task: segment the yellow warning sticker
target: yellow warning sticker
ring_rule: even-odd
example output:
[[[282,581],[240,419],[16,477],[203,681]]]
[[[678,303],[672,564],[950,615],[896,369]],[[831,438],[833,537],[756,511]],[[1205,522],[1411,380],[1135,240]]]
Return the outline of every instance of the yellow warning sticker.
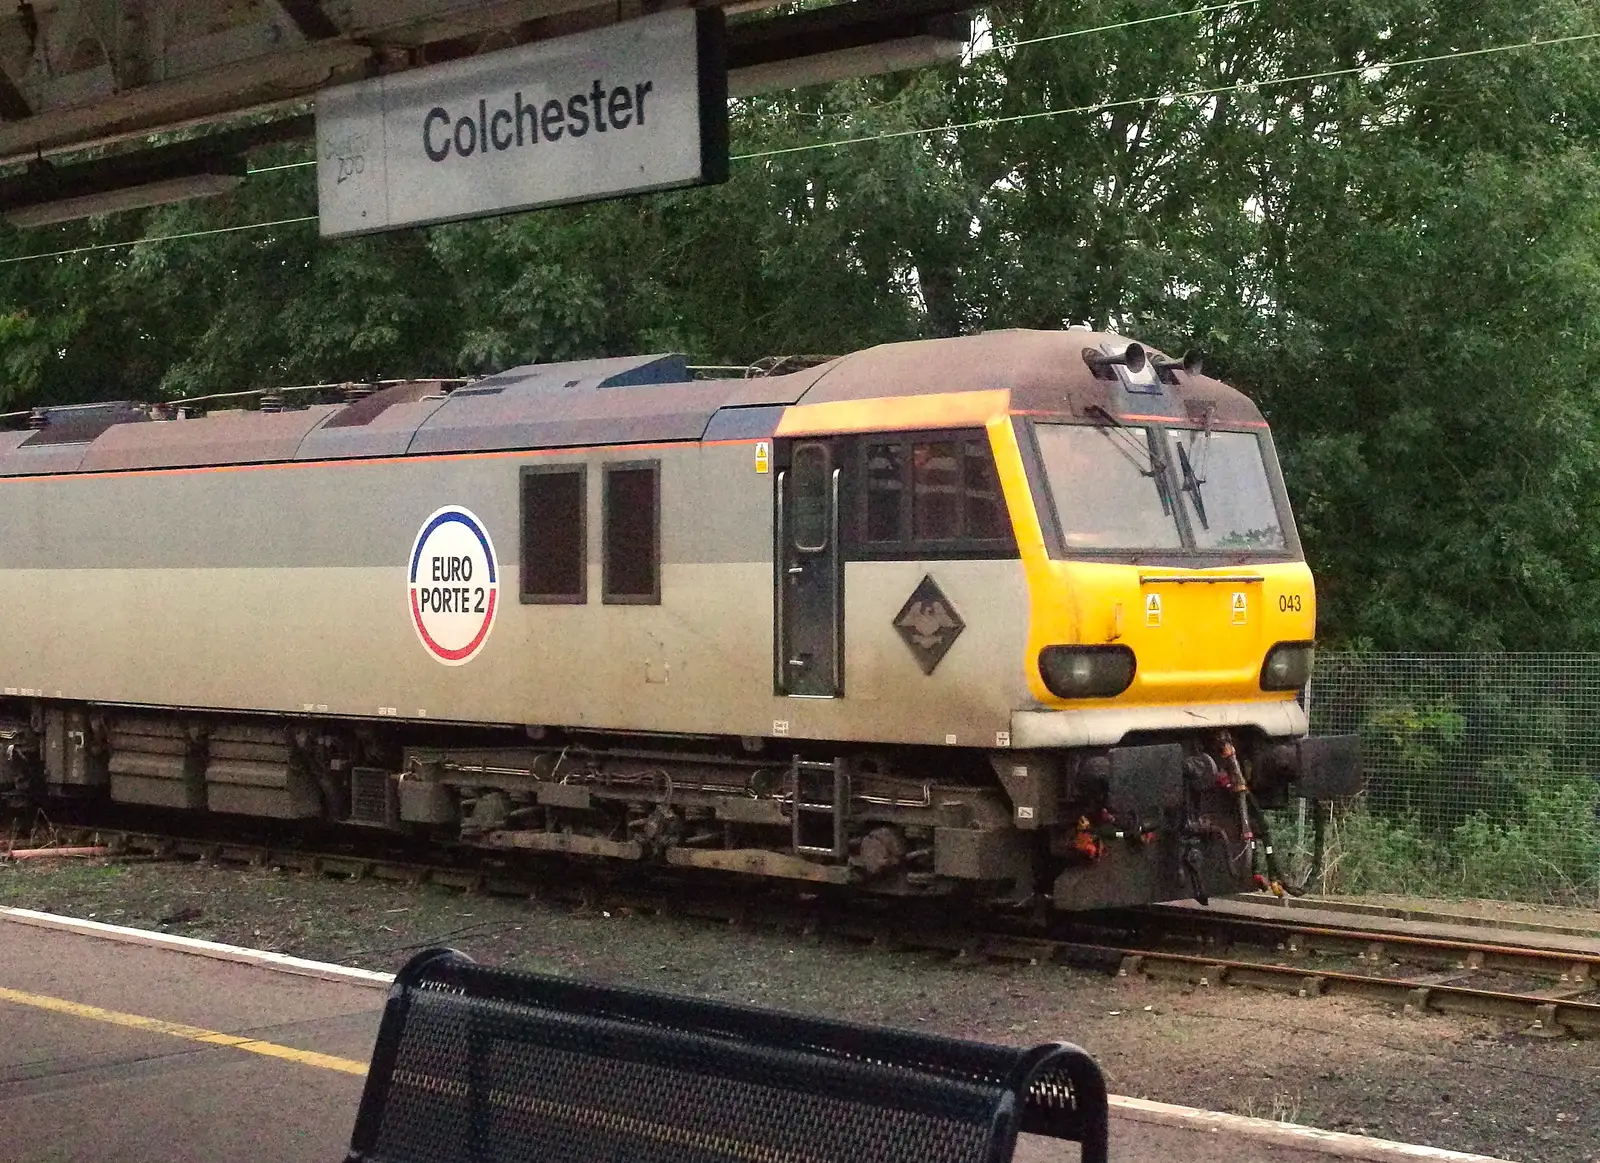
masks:
[[[1160,594],[1152,593],[1146,596],[1145,603],[1145,611],[1146,625],[1150,627],[1160,627],[1162,620],[1162,606]]]
[[[1232,625],[1246,625],[1248,612],[1247,596],[1245,592],[1233,592],[1231,604],[1232,618]]]
[[[767,475],[770,470],[770,441],[757,441],[755,455],[755,470],[757,474]]]

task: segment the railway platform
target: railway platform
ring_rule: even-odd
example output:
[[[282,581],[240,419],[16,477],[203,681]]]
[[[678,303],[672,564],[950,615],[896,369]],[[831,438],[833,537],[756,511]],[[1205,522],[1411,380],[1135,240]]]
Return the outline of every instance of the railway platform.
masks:
[[[243,1158],[258,1163],[336,1163],[344,1157],[385,995],[387,975],[87,922],[0,908],[0,1159],[22,1163],[87,1163],[113,1157],[121,1163],[196,1163]],[[1486,1163],[1479,1157],[1113,1097],[1111,1156],[1124,1163],[1271,1161],[1275,1163],[1325,1163],[1329,1158]],[[1029,1163],[1077,1159],[1076,1145],[1026,1139],[1015,1156]]]

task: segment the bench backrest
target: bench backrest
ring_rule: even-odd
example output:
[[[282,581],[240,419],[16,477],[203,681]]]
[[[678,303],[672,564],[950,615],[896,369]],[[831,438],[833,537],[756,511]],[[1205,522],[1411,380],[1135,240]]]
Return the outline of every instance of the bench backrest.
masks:
[[[1011,1158],[1019,1130],[1077,1141],[1086,1162],[1106,1159],[1107,1099],[1101,1072],[1087,1053],[1064,1043],[1017,1049],[483,967],[451,949],[419,954],[398,975],[387,1002],[346,1163],[947,1163],[1000,1163]]]

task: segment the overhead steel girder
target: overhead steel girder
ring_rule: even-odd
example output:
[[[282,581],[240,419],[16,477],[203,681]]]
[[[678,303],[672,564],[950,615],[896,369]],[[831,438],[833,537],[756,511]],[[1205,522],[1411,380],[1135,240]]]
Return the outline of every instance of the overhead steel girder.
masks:
[[[553,35],[567,22],[588,27],[690,4],[692,0],[31,0],[0,18],[0,164],[302,101],[323,87],[495,47],[531,24],[548,24]]]
[[[695,0],[29,0],[0,15],[0,164],[295,104],[332,85],[630,19],[667,9],[705,5]],[[827,70],[812,79],[895,68],[929,59],[924,41],[940,38],[941,30],[924,26],[929,16],[970,8],[972,0],[861,0],[827,9],[797,26],[794,56],[830,57]],[[756,31],[762,46],[745,92],[782,85],[784,48]],[[913,28],[911,49],[872,60],[872,35],[860,31],[874,20],[888,30]],[[738,14],[770,8],[780,0],[708,0]],[[839,30],[831,53],[827,36],[837,23]],[[862,19],[838,19],[846,11]]]

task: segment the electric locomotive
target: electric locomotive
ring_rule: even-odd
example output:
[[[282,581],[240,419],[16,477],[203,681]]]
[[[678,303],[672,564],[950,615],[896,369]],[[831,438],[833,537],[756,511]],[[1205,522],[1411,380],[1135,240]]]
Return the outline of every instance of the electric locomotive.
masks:
[[[618,358],[522,367],[473,382],[397,382],[293,407],[286,392],[247,409],[195,413],[131,404],[39,411],[28,431],[0,432],[0,783],[14,799],[64,797],[422,833],[444,844],[646,862],[891,893],[1087,908],[1229,891],[1279,879],[1259,848],[1262,806],[1349,794],[1359,781],[1353,738],[1312,738],[1299,700],[1314,657],[1314,596],[1266,423],[1247,397],[1181,362],[1109,333],[1005,331],[881,346],[784,374],[696,381],[680,356]]]

